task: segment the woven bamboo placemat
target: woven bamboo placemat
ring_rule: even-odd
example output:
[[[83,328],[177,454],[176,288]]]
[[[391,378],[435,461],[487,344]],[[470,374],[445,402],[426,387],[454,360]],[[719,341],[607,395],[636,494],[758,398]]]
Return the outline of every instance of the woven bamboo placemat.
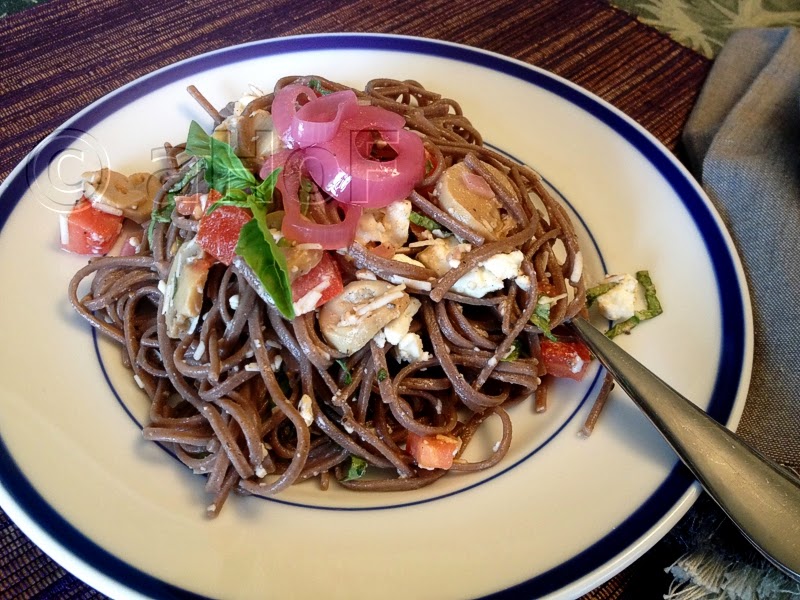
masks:
[[[278,36],[328,32],[379,32],[429,37],[466,44],[510,56],[554,72],[601,96],[638,121],[668,147],[677,150],[680,133],[710,67],[710,61],[599,0],[563,0],[520,3],[511,0],[477,3],[430,0],[423,3],[410,0],[376,3],[360,0],[345,4],[318,0],[291,2],[284,0],[213,2],[209,0],[171,0],[131,2],[103,0],[53,0],[0,20],[0,135],[4,151],[0,155],[0,178],[5,178],[14,166],[49,132],[84,106],[124,84],[175,61],[234,44]],[[62,570],[29,541],[4,514],[0,513],[0,598],[96,598],[102,596]],[[584,598],[588,600],[658,597],[667,583],[662,571],[675,549],[663,542],[618,576]]]

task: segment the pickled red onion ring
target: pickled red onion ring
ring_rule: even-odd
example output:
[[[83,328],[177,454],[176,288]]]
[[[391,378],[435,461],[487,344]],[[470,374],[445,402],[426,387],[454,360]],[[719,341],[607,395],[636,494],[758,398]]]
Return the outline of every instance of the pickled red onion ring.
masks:
[[[322,96],[302,106],[293,117],[291,124],[291,137],[298,148],[303,148],[327,142],[334,138],[339,131],[342,120],[350,116],[357,107],[357,97],[352,90],[343,90],[326,96]]]
[[[342,222],[333,224],[320,224],[307,219],[301,212],[299,197],[302,168],[306,158],[305,151],[295,151],[288,159],[278,179],[277,186],[282,195],[285,214],[281,228],[282,232],[287,239],[300,243],[318,243],[326,250],[336,250],[349,246],[355,236],[355,232],[363,209],[359,206],[340,204],[346,215]]]
[[[361,205],[370,208],[380,208],[407,197],[424,176],[424,147],[420,137],[404,128],[405,119],[400,115],[375,106],[359,106],[353,115],[343,120],[338,135],[325,145],[305,150],[321,164],[321,168],[310,172],[313,179],[328,193],[342,203]],[[379,132],[384,142],[396,153],[396,158],[383,162],[370,158],[353,144],[360,132]]]
[[[295,141],[292,137],[291,128],[295,116],[298,111],[298,104],[299,100],[302,96],[306,97],[309,103],[318,97],[312,88],[297,84],[292,84],[283,88],[276,93],[274,97],[271,112],[275,129],[284,145],[288,148],[295,148]]]

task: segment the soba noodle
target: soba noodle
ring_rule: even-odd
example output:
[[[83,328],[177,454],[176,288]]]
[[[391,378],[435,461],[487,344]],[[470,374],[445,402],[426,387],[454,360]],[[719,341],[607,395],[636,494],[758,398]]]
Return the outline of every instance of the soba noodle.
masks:
[[[355,278],[356,271],[368,271],[378,280],[394,281],[396,276],[425,284],[405,289],[422,303],[409,331],[420,333],[430,357],[407,364],[399,363],[389,345],[373,341],[349,356],[331,346],[321,334],[316,311],[288,320],[261,298],[248,265],[239,259],[229,266],[217,262],[210,270],[203,295],[202,317],[195,330],[176,340],[168,335],[164,312],[164,285],[178,246],[197,234],[198,220],[173,212],[170,221],[154,223],[151,246],[145,241],[135,256],[95,258],[75,275],[68,289],[72,304],[98,331],[121,346],[123,361],[150,400],[149,422],[143,431],[145,439],[165,444],[193,472],[206,476],[210,515],[216,515],[232,490],[269,497],[296,483],[317,477],[325,488],[331,479],[352,490],[389,491],[413,490],[433,483],[448,471],[420,469],[403,447],[407,434],[456,436],[462,442],[451,471],[466,472],[490,468],[502,460],[511,445],[512,427],[506,407],[536,397],[536,407],[545,406],[544,372],[538,355],[543,331],[530,321],[542,292],[552,298],[548,323],[552,329],[585,309],[585,289],[575,231],[564,209],[551,197],[536,172],[489,148],[455,102],[412,82],[378,79],[356,93],[361,100],[405,116],[408,128],[419,133],[435,166],[409,196],[414,209],[470,245],[459,264],[440,277],[427,268],[381,256],[356,241],[337,258],[346,282]],[[459,162],[486,181],[496,197],[509,231],[492,240],[443,210],[432,190],[445,169]],[[509,279],[502,290],[477,298],[461,295],[451,288],[462,277],[496,254],[521,251],[521,269],[529,282],[526,289]],[[461,458],[478,428],[493,415],[502,423],[502,437],[487,459],[469,463]],[[166,146],[172,165],[154,202],[162,208],[168,191],[192,172],[196,158],[180,162],[182,146]],[[348,480],[345,471],[351,457],[359,457],[370,466],[371,477]],[[204,192],[202,170],[185,185],[184,193]],[[244,110],[270,109],[273,93],[257,99]],[[321,88],[330,92],[349,88],[315,76]],[[218,124],[225,117],[193,90]],[[280,79],[275,90],[296,82],[308,84],[311,77]],[[79,297],[79,285],[91,277],[88,293]],[[424,245],[402,249],[412,259]]]

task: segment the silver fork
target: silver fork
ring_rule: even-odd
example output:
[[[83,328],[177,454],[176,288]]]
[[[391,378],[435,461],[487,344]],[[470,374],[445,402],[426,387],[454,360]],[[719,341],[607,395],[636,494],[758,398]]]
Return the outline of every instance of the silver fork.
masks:
[[[588,346],[619,384],[643,411],[710,495],[737,526],[748,540],[770,561],[789,576],[800,581],[800,479],[762,455],[673,389],[583,318],[575,317],[571,323],[573,330]]]

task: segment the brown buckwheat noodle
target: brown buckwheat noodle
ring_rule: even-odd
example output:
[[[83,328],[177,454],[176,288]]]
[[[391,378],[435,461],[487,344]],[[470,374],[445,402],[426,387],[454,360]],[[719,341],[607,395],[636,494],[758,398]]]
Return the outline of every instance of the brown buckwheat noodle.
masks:
[[[200,324],[180,340],[168,337],[163,308],[163,287],[177,246],[197,234],[197,220],[173,212],[171,221],[155,223],[151,248],[145,240],[136,256],[95,258],[75,275],[68,289],[73,307],[99,331],[122,347],[122,358],[151,402],[144,438],[164,444],[195,473],[206,476],[210,515],[216,515],[232,490],[269,497],[297,482],[316,477],[325,488],[332,479],[353,490],[396,491],[417,489],[437,481],[446,471],[420,469],[403,448],[407,434],[459,436],[463,442],[451,470],[468,472],[492,467],[502,460],[511,444],[512,426],[506,407],[533,397],[539,409],[547,405],[539,356],[540,330],[530,322],[541,290],[557,299],[550,308],[550,323],[553,328],[584,310],[584,285],[576,235],[565,210],[550,196],[536,172],[482,145],[482,138],[455,102],[412,82],[377,78],[356,92],[360,100],[404,115],[408,128],[419,132],[435,166],[410,196],[414,210],[432,219],[470,245],[457,266],[440,278],[430,269],[380,256],[356,241],[339,260],[346,283],[357,269],[370,270],[378,280],[399,276],[418,283],[405,289],[423,303],[410,328],[421,335],[430,358],[399,365],[387,344],[381,348],[374,341],[348,357],[326,344],[314,311],[288,322],[253,288],[254,275],[243,261],[212,266],[205,288]],[[446,168],[461,161],[491,187],[509,229],[496,239],[487,239],[443,210],[432,190]],[[522,270],[531,282],[526,290],[510,279],[503,289],[481,298],[466,297],[451,289],[458,279],[492,255],[515,250],[523,253]],[[483,460],[467,463],[461,456],[478,428],[493,416],[502,424],[502,438]],[[172,166],[156,198],[156,206],[163,206],[167,192],[194,167],[194,157],[180,164],[182,146],[166,145]],[[370,464],[369,477],[344,482],[348,461],[355,455]],[[298,407],[303,395],[310,397],[314,423],[308,426]],[[205,191],[202,170],[183,190],[187,194]],[[191,91],[218,124],[222,116],[196,90]],[[271,107],[273,93],[253,101],[244,111]],[[333,91],[350,88],[315,76],[323,88]],[[292,82],[308,83],[310,78],[288,77],[277,82],[276,90]],[[338,220],[336,213],[321,211],[319,220]],[[87,295],[78,296],[79,285],[91,279]],[[518,345],[516,361],[503,360]],[[411,258],[424,247],[405,249]]]

